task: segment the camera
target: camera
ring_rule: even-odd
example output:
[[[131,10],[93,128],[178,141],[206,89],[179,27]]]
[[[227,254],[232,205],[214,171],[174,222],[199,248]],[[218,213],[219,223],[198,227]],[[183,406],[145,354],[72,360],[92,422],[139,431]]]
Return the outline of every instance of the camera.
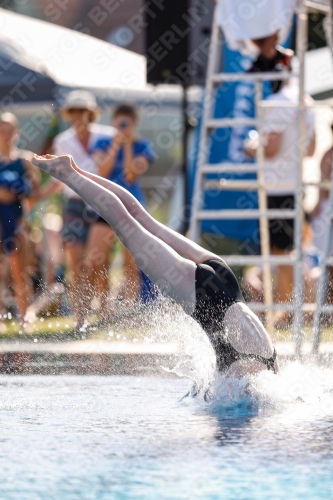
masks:
[[[120,120],[119,127],[121,129],[123,129],[128,127],[129,125],[129,121],[127,120],[122,120],[121,122]]]

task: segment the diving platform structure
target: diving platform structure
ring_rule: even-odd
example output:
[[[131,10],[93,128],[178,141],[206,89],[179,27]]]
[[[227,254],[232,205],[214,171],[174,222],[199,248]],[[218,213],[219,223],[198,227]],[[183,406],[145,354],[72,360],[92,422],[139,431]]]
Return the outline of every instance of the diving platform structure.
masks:
[[[267,329],[272,331],[274,327],[274,311],[292,311],[294,315],[293,325],[296,357],[301,360],[303,336],[303,312],[314,312],[312,347],[313,355],[317,355],[320,341],[321,321],[323,312],[333,312],[333,306],[325,304],[328,265],[333,267],[333,258],[329,256],[331,229],[331,223],[325,235],[325,252],[320,264],[321,271],[315,304],[305,304],[303,298],[304,294],[302,250],[302,242],[304,215],[303,200],[305,190],[311,183],[304,182],[302,172],[303,162],[305,155],[305,99],[305,58],[307,43],[308,13],[325,14],[324,25],[326,41],[333,55],[333,43],[332,0],[319,1],[298,0],[296,4],[296,55],[298,59],[297,73],[293,72],[227,73],[220,71],[221,53],[223,42],[222,31],[218,23],[218,4],[215,9],[207,70],[197,169],[196,168],[190,227],[190,238],[194,241],[200,241],[203,220],[226,220],[259,219],[261,255],[220,255],[231,266],[240,266],[261,265],[263,270],[263,281],[264,303],[249,303],[252,310],[265,312]],[[261,131],[264,121],[264,112],[270,106],[287,106],[294,107],[298,113],[297,123],[299,140],[296,160],[289,164],[283,164],[278,168],[297,169],[297,183],[290,186],[295,195],[295,208],[272,210],[267,208],[267,190],[270,186],[265,183],[265,170],[268,166],[265,162]],[[255,163],[209,163],[210,136],[218,128],[230,128],[244,126],[256,128],[259,136],[259,144]],[[230,117],[217,119],[213,117],[215,101],[216,89],[229,82],[244,82],[253,82],[254,88],[255,118]],[[254,191],[258,193],[258,209],[208,209],[203,206],[205,194],[210,190],[230,191],[235,190]],[[268,220],[282,218],[294,219],[294,251],[292,255],[271,255],[270,249]],[[290,264],[294,269],[294,284],[293,303],[274,303],[272,291],[272,278],[271,265]],[[287,80],[296,75],[298,83],[298,104],[273,101],[268,102],[263,99],[263,83],[279,80]],[[256,180],[224,179],[222,174],[236,174],[256,173]],[[331,211],[329,221],[333,219],[333,183],[315,183],[319,187],[328,187]],[[211,179],[209,174],[221,174],[221,178]]]

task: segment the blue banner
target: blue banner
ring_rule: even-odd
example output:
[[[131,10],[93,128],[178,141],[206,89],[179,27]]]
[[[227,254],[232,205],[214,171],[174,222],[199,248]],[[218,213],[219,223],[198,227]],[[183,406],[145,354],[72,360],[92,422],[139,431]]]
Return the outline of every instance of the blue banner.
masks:
[[[241,117],[254,117],[254,84],[250,82],[244,82],[225,83],[216,90],[216,97],[214,113],[214,118]],[[215,130],[211,136],[209,156],[208,162],[212,164],[225,162],[236,163],[250,163],[251,161],[244,153],[244,142],[248,136],[249,127],[237,127],[235,128],[224,128]],[[209,233],[243,241],[244,246],[249,245],[253,248],[259,248],[259,220],[222,220],[216,221],[208,220],[202,222],[202,230]],[[204,201],[202,208],[209,209],[254,209],[258,207],[258,199],[257,192],[247,191],[234,191],[210,190],[205,192]],[[224,42],[222,58],[223,62],[223,72],[244,72],[250,66],[251,62],[249,58],[235,51],[230,50]],[[193,194],[195,170],[197,163],[201,122],[200,121],[196,131],[196,148],[189,174],[190,200]],[[210,174],[207,178],[246,179],[256,179],[256,174],[247,173],[230,175]],[[263,90],[266,97],[270,92],[270,84],[266,82]],[[289,47],[291,42],[291,33],[284,46]]]

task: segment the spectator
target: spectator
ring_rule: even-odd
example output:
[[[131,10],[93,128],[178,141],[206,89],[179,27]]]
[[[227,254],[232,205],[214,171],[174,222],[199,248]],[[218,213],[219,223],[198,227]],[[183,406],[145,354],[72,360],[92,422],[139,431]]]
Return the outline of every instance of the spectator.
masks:
[[[144,194],[140,185],[139,179],[147,170],[154,157],[154,153],[151,144],[148,140],[142,138],[138,138],[136,130],[138,118],[137,112],[134,106],[127,104],[122,104],[117,106],[113,114],[113,125],[117,131],[114,137],[105,139],[101,139],[95,144],[94,151],[94,158],[98,167],[99,175],[115,182],[132,193],[141,204],[145,205],[145,201]],[[140,293],[140,287],[143,280],[147,285],[147,278],[145,278],[137,267],[130,253],[124,247],[124,278],[119,295],[126,301],[135,301]],[[101,218],[98,219],[108,228],[108,224]],[[108,286],[105,280],[104,287]]]
[[[58,182],[52,182],[52,186],[44,191],[44,197],[56,189],[62,190],[65,197],[64,218],[64,224],[62,235],[69,271],[69,279],[71,295],[71,304],[73,312],[77,319],[78,327],[82,326],[82,306],[80,302],[82,295],[80,291],[85,275],[83,268],[86,257],[89,256],[93,267],[93,272],[101,272],[107,258],[105,248],[109,248],[110,244],[113,239],[113,233],[110,227],[101,222],[94,211],[79,197],[72,190]],[[71,124],[70,128],[55,137],[53,145],[53,150],[55,155],[69,154],[73,157],[75,162],[81,163],[84,169],[92,173],[97,173],[95,163],[91,156],[92,146],[103,137],[110,137],[113,133],[113,128],[93,123],[99,115],[98,107],[94,97],[90,92],[82,91],[73,91],[68,94],[66,102],[62,110],[62,117]],[[100,255],[104,257],[99,261]]]
[[[282,49],[276,47],[276,43],[283,43],[289,34],[295,7],[295,0],[271,0],[268,2],[262,2],[238,0],[220,0],[219,5],[219,13],[218,20],[223,30],[228,44],[232,50],[251,51],[255,48],[260,53],[254,64],[258,71],[272,71],[276,64],[284,63],[286,55]]]
[[[325,240],[325,235],[330,226],[329,218],[333,208],[329,206],[329,190],[325,188],[320,188],[319,193],[319,198],[317,203],[310,215],[311,219],[311,224],[313,232],[313,244],[323,255]],[[321,176],[321,181],[330,181],[331,177],[333,161],[333,145],[324,154],[320,164]],[[328,267],[329,276],[328,283],[328,299],[331,303],[333,299],[332,287],[333,277],[333,267]],[[333,235],[331,230],[331,236],[329,250],[329,255],[332,255],[333,251]],[[330,127],[333,133],[333,123]]]
[[[272,0],[264,2],[237,0],[220,0],[218,20],[225,35],[228,44],[232,50],[238,50],[244,53],[249,52],[258,54],[247,72],[251,73],[262,72],[277,72],[288,69],[293,54],[292,50],[284,48],[280,44],[286,40],[290,32],[296,1],[292,0]],[[275,80],[270,82],[273,92],[279,91],[284,81]]]
[[[39,178],[39,174],[33,165],[26,159],[31,153],[18,150],[16,144],[19,134],[17,118],[11,113],[7,112],[0,115],[0,207],[1,229],[1,255],[8,255],[10,272],[14,288],[14,292],[20,317],[24,318],[28,304],[32,299],[33,294],[31,281],[26,272],[26,257],[28,253],[27,242],[23,228],[24,224],[24,214],[23,199],[32,194],[37,187]]]
[[[273,167],[265,169],[265,178],[268,209],[293,209],[295,205],[295,192],[297,188],[297,159],[299,152],[298,112],[296,108],[298,101],[298,89],[287,81],[279,91],[270,95],[267,100],[273,105],[266,116],[262,132],[264,145],[265,163]],[[294,245],[294,220],[288,219],[269,220],[269,228],[270,242],[272,253],[276,255],[287,255],[292,252]],[[287,302],[292,298],[293,284],[293,268],[289,265],[277,265],[277,271],[276,292],[278,301]],[[312,104],[310,98],[306,96],[307,105],[305,116],[306,123],[305,152],[306,156],[312,156],[315,148],[315,126],[313,110],[308,107]],[[288,313],[283,315],[280,319],[277,326],[287,326],[292,316]],[[249,155],[253,155],[257,147],[257,140],[247,146],[246,151]],[[283,103],[292,103],[296,107],[283,107]],[[280,101],[282,106],[278,107]],[[288,168],[283,168],[284,164]]]

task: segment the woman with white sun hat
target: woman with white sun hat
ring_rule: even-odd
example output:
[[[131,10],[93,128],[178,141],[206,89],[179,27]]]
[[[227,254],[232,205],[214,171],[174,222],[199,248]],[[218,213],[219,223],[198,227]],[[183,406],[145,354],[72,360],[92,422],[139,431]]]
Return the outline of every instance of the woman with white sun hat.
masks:
[[[77,292],[81,285],[82,281],[90,281],[96,275],[102,276],[103,272],[114,238],[114,233],[108,225],[98,222],[98,216],[73,190],[58,181],[53,180],[44,191],[44,197],[57,190],[63,193],[65,199],[63,217],[62,239],[66,255],[69,273],[68,277],[71,291],[71,305],[80,327],[84,320]],[[91,92],[80,90],[74,90],[68,94],[62,107],[61,112],[63,119],[70,123],[71,127],[55,137],[52,148],[56,155],[69,154],[80,164],[85,171],[92,173],[97,173],[95,162],[92,157],[93,147],[98,140],[112,136],[115,132],[113,127],[94,123],[101,114],[95,98]],[[92,253],[98,257],[97,269],[85,270],[86,256]],[[93,288],[95,283],[90,283]]]

